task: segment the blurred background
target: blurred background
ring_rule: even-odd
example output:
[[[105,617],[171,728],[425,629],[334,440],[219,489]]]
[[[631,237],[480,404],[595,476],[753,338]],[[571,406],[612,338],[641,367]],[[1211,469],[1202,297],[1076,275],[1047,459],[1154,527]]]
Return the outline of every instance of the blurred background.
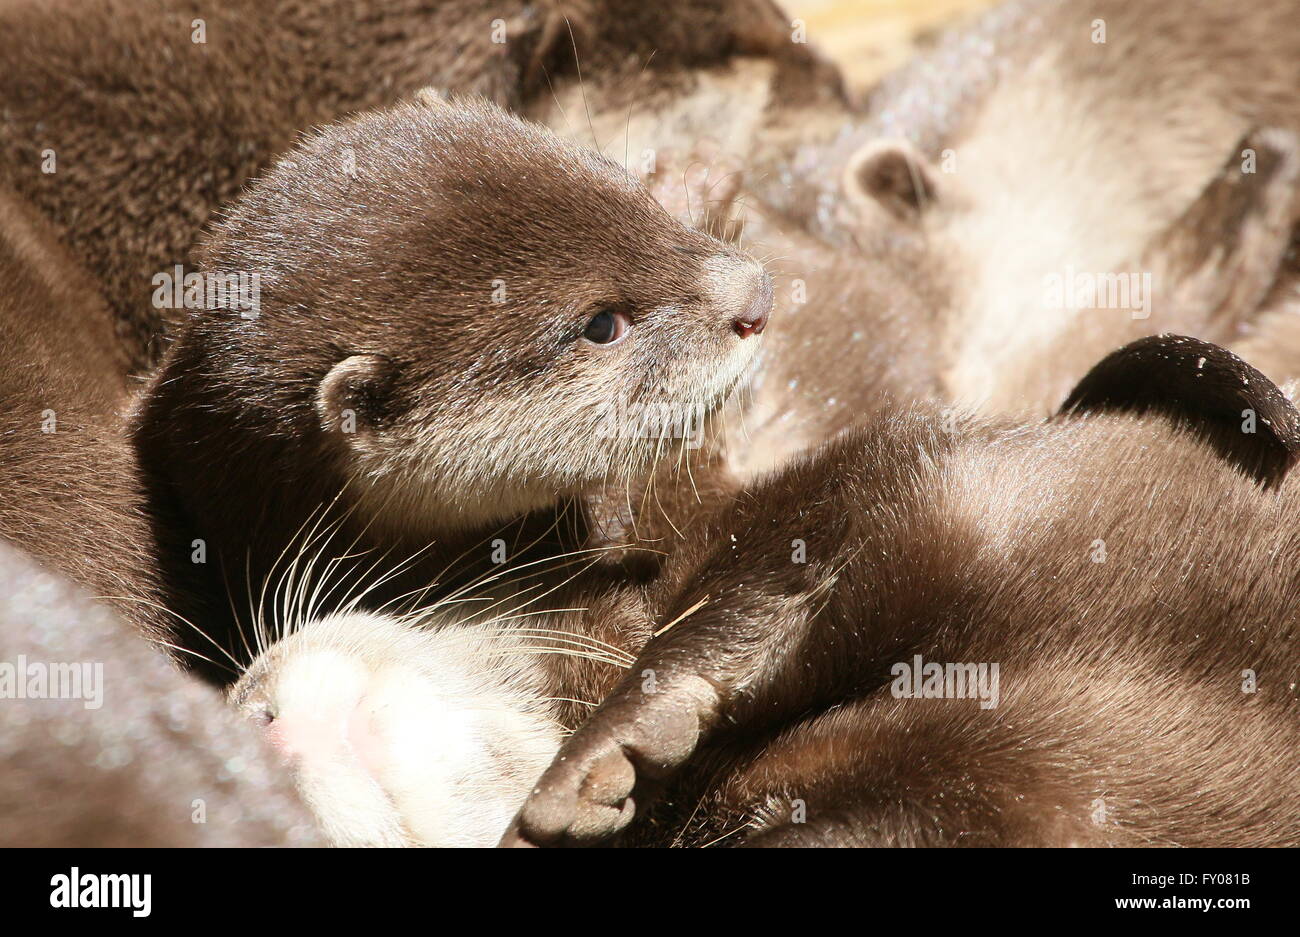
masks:
[[[997,0],[778,0],[793,18],[801,19],[807,24],[808,38],[841,65],[852,87],[859,90],[872,83],[884,73],[902,63],[916,50],[925,46],[939,31],[992,5]]]

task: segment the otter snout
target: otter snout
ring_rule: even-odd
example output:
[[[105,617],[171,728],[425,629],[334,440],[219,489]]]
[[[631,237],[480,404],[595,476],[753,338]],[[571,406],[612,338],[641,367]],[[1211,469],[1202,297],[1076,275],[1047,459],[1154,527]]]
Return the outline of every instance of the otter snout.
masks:
[[[753,297],[749,305],[743,313],[733,319],[732,328],[741,339],[760,334],[764,331],[773,306],[773,285],[770,277],[764,272]]]
[[[742,339],[761,334],[766,326],[773,307],[773,285],[770,277],[760,265],[751,259],[730,253],[720,253],[711,258],[704,264],[704,278],[711,299],[716,308],[721,310],[730,329]]]
[[[286,756],[299,787],[328,837],[341,846],[392,846],[399,845],[484,846],[497,841],[529,787],[558,749],[561,732],[541,698],[542,671],[533,668],[527,649],[537,638],[517,639],[492,626],[419,627],[385,616],[358,613],[334,615],[301,624],[258,659],[231,692],[231,701],[262,724],[270,742]]]

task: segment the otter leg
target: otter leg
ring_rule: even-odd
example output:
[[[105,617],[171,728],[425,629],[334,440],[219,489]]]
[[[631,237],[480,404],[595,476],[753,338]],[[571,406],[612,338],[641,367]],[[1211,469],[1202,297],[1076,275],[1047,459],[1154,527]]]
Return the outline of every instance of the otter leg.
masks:
[[[767,671],[779,628],[796,634],[806,626],[806,616],[784,596],[766,615],[721,605],[651,642],[628,674],[585,723],[574,732],[540,780],[503,841],[503,845],[590,845],[610,838],[629,825],[638,805],[653,796],[657,787],[683,766],[714,729],[726,724],[749,721],[759,700],[766,700]]]
[[[860,447],[851,441],[823,451],[820,458],[771,480],[722,511],[677,551],[650,598],[658,627],[630,671],[565,744],[537,785],[503,842],[512,845],[590,844],[617,834],[663,781],[673,775],[716,730],[738,726],[762,732],[797,712],[836,700],[866,672],[861,663],[877,656],[875,629],[843,626],[839,619],[837,580],[859,577],[859,539],[853,532],[861,512],[853,508],[856,473]],[[800,545],[792,557],[791,541]]]
[[[654,791],[720,732],[766,735],[802,714],[819,711],[890,681],[888,662],[949,620],[959,620],[965,598],[962,587],[936,588],[948,571],[972,554],[979,528],[944,523],[932,508],[933,471],[952,439],[927,423],[910,420],[883,434],[848,432],[782,473],[771,476],[728,504],[679,545],[649,596],[658,626],[631,670],[562,747],[502,841],[509,845],[592,844],[620,832]],[[875,569],[885,556],[889,568]]]

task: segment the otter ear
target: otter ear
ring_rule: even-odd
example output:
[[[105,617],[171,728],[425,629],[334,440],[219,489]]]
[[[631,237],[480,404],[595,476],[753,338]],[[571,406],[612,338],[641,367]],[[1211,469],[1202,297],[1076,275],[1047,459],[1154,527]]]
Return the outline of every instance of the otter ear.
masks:
[[[882,207],[893,216],[905,221],[917,220],[936,195],[935,173],[931,164],[905,140],[886,140],[869,143],[856,152],[849,161],[843,177],[843,188],[849,198],[860,205]]]
[[[1208,342],[1178,335],[1159,335],[1140,339],[1111,353],[1091,369],[1061,406],[1061,415],[1108,411],[1160,414],[1197,432],[1220,456],[1267,488],[1280,482],[1300,457],[1300,413],[1271,380],[1232,352]]]
[[[370,354],[352,355],[335,364],[318,385],[315,408],[324,431],[341,433],[351,446],[369,439],[390,421],[392,384],[396,373],[394,364],[386,357]]]

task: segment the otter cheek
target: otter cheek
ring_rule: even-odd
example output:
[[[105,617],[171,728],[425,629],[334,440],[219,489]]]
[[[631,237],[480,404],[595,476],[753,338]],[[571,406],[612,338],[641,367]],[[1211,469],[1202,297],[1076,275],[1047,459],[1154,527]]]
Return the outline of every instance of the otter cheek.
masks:
[[[445,846],[492,846],[517,805],[514,798],[499,806],[494,791],[498,770],[481,712],[462,699],[448,696],[421,674],[407,667],[391,666],[376,672],[353,726],[358,735],[351,746],[394,805],[417,842]],[[466,801],[466,789],[478,795]]]
[[[462,740],[467,733],[465,726],[455,725],[449,732],[448,703],[419,672],[400,666],[386,666],[371,673],[365,692],[347,719],[346,737],[349,748],[360,764],[391,795],[399,791],[405,778],[414,773],[431,783],[440,772],[429,770],[427,758],[455,763],[466,754]],[[467,717],[453,706],[449,711],[452,716]]]
[[[275,700],[276,717],[267,728],[267,737],[286,757],[307,764],[335,761],[347,756],[354,714],[364,697],[366,674],[357,661],[334,651],[318,651],[295,657],[285,668],[277,681]]]
[[[382,779],[382,774],[388,763],[387,745],[382,718],[382,712],[377,710],[370,698],[362,698],[354,709],[347,723],[347,743],[363,768],[377,780]]]

